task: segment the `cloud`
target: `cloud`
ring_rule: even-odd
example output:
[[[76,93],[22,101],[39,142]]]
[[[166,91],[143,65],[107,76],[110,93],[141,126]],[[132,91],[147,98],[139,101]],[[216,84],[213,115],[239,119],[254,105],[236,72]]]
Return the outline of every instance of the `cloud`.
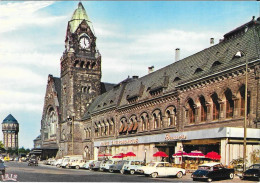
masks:
[[[170,29],[160,30],[160,32],[152,32],[148,31],[142,34],[134,34],[128,35],[119,29],[113,28],[113,33],[109,33],[103,34],[100,32],[98,43],[100,52],[102,56],[102,63],[103,79],[107,82],[119,82],[129,75],[137,75],[142,76],[146,75],[149,66],[154,65],[156,70],[172,63],[175,61],[175,49],[180,47],[181,53],[181,58],[184,58],[193,54],[210,46],[209,41],[211,37],[218,39],[222,38],[222,34],[218,32],[199,32],[185,31],[174,29]],[[107,25],[110,27],[103,27],[103,29],[107,30],[111,29],[111,25]],[[118,35],[116,41],[113,39],[114,35]],[[117,71],[117,77],[113,77]],[[108,80],[112,77],[112,81]]]
[[[33,2],[24,2],[14,3],[0,4],[0,22],[1,26],[0,33],[11,31],[15,30],[21,27],[26,27],[26,26],[31,24],[40,26],[44,26],[53,24],[60,19],[64,18],[65,17],[51,16],[49,15],[41,16],[36,12],[41,9],[51,5],[54,2],[48,1],[35,1]]]

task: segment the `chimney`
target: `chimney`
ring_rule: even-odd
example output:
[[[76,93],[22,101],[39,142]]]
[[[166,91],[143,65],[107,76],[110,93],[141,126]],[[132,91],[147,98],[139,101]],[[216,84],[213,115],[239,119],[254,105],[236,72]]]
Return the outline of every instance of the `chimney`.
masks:
[[[135,76],[137,75],[131,77],[136,80],[137,78],[138,80],[139,76]]]
[[[154,66],[150,66],[152,67],[148,67],[148,74],[152,73],[154,70]]]
[[[214,38],[210,38],[210,46],[213,46],[214,44]]]
[[[175,51],[175,61],[179,61],[180,59],[180,48],[176,48]]]

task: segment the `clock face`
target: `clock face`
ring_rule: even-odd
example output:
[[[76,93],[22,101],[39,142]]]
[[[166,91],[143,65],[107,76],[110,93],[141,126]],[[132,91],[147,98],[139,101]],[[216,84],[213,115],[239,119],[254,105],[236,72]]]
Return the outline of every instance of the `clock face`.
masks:
[[[89,39],[86,37],[82,37],[81,39],[80,37],[80,43],[79,41],[81,48],[85,49],[89,48]]]

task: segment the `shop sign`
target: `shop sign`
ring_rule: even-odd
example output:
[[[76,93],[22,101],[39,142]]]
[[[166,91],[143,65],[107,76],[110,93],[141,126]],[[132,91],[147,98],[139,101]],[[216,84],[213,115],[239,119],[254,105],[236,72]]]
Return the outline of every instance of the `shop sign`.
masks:
[[[112,141],[112,145],[116,145],[129,144],[138,144],[138,139],[131,139],[127,140],[120,140]]]
[[[183,140],[187,139],[187,136],[185,135],[171,136],[169,135],[171,134],[166,134],[165,137],[165,141],[181,140]]]
[[[138,144],[138,139],[131,139],[127,140],[117,140],[111,141],[101,142],[100,145],[101,146],[117,145],[134,144]]]

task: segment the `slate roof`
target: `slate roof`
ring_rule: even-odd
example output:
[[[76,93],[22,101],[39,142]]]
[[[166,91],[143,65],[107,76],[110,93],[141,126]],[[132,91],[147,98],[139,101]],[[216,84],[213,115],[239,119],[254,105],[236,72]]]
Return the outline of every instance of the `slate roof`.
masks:
[[[13,124],[18,124],[18,121],[10,114],[3,120],[2,124],[6,123]]]
[[[73,33],[77,30],[78,27],[82,22],[84,20],[86,21],[90,28],[94,35],[94,33],[93,26],[91,21],[90,21],[88,16],[81,2],[79,2],[78,5],[78,7],[74,12],[72,16],[70,21],[69,22],[70,32]]]
[[[58,101],[60,105],[61,103],[61,79],[57,77],[53,77],[54,81],[54,86],[58,96]]]
[[[92,113],[103,110],[110,106],[109,101],[113,100],[118,107],[129,105],[127,98],[134,96],[139,96],[138,101],[143,101],[151,97],[149,91],[158,88],[163,88],[164,94],[175,91],[179,87],[202,78],[209,77],[225,70],[243,65],[247,56],[249,62],[260,58],[259,32],[260,24],[260,17],[257,21],[253,20],[243,25],[224,35],[224,39],[219,43],[183,59],[173,63],[163,68],[153,72],[138,79],[129,80],[125,85],[121,85],[115,89],[115,88],[97,97],[95,101],[90,106],[88,114],[83,117],[89,116]],[[239,50],[243,50],[247,55],[240,58],[234,57]],[[119,98],[119,93],[122,92],[122,98]],[[104,103],[109,104],[104,106]]]

